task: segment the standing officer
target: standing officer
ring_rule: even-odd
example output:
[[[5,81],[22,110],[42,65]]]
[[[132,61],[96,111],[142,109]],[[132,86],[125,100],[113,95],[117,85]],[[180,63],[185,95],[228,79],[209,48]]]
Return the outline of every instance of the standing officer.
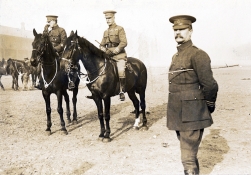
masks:
[[[211,68],[211,61],[207,53],[192,44],[191,37],[193,31],[192,27],[192,23],[196,21],[194,17],[186,15],[181,15],[172,17],[168,20],[175,25],[173,25],[175,41],[178,43],[177,48],[178,52],[173,56],[169,71],[169,93],[167,109],[167,127],[171,130],[175,130],[180,143],[181,155],[181,159],[184,169],[185,175],[191,174],[195,175],[199,174],[199,165],[197,157],[198,150],[203,134],[204,128],[211,126],[213,122],[211,115],[215,109],[215,105],[218,89],[218,85],[213,76]]]
[[[100,49],[115,60],[117,61],[118,72],[119,76],[120,86],[120,100],[123,101],[125,100],[125,94],[124,96],[125,88],[125,66],[127,59],[127,55],[124,48],[127,46],[127,41],[125,32],[123,27],[120,26],[115,23],[115,16],[116,11],[108,10],[110,11],[104,11],[105,16],[107,24],[108,24],[109,28],[104,32],[102,41],[100,45]],[[87,96],[87,98],[92,98],[92,96]]]
[[[44,32],[47,32],[49,36],[49,39],[53,46],[56,52],[59,57],[60,58],[63,51],[64,42],[66,41],[67,37],[67,36],[66,32],[64,28],[58,26],[57,21],[58,16],[52,15],[48,15],[46,16],[47,20],[47,23],[44,28]],[[37,86],[36,84],[35,87],[41,90],[40,82],[37,82]],[[41,67],[39,64],[38,71],[41,72]],[[38,78],[41,79],[41,78],[42,77]]]

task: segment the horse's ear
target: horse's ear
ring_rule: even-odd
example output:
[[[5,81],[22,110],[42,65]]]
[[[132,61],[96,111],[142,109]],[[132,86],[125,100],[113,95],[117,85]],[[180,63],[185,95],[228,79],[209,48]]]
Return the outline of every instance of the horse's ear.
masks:
[[[73,36],[74,34],[73,29],[70,34],[70,36]]]
[[[76,29],[75,35],[77,36],[77,31]]]
[[[34,36],[38,35],[37,34],[37,33],[36,31],[34,27],[33,32]]]

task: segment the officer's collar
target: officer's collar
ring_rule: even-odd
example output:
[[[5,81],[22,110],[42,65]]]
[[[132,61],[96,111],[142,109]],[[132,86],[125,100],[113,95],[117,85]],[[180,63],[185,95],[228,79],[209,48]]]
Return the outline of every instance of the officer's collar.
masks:
[[[113,27],[117,26],[116,23],[113,23],[113,24],[109,26],[109,28],[113,28]]]
[[[188,42],[182,43],[182,44],[177,46],[178,51],[181,51],[193,45],[192,41],[190,40],[186,41]]]

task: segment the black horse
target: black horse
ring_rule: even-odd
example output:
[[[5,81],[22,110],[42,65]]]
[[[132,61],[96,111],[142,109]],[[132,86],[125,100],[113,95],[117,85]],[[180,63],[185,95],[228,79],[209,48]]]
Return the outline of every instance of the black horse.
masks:
[[[33,50],[32,51],[31,60],[30,58],[31,65],[36,67],[40,62],[41,66],[41,70],[42,80],[41,84],[42,90],[42,94],[46,104],[47,122],[47,127],[46,131],[50,136],[51,132],[51,125],[52,127],[51,118],[51,113],[50,96],[53,92],[57,97],[58,105],[57,110],[60,116],[61,124],[61,130],[64,134],[68,133],[66,129],[65,124],[63,117],[62,99],[63,95],[66,103],[67,115],[67,119],[69,123],[71,122],[70,115],[69,96],[67,92],[69,79],[68,78],[67,71],[69,66],[69,61],[61,60],[58,57],[49,39],[47,31],[42,34],[38,34],[34,28],[33,33],[35,37],[32,43]],[[76,107],[78,90],[79,80],[78,78],[75,82],[75,86],[72,90],[73,92],[73,96],[72,100],[74,108],[73,117],[73,124],[77,123],[77,114]]]
[[[28,66],[24,61],[20,60],[13,59],[9,58],[7,61],[6,71],[7,73],[8,74],[12,76],[12,89],[17,90],[19,89],[18,79],[19,75],[23,75],[22,74],[27,72],[29,68],[28,67]]]
[[[77,36],[77,30],[74,34],[73,30],[68,38],[67,38],[64,51],[62,57],[69,59],[75,58],[82,60],[85,68],[87,70],[89,83],[86,85],[91,92],[94,100],[97,107],[99,120],[100,120],[101,132],[99,138],[106,142],[110,141],[110,109],[111,101],[110,97],[114,96],[119,94],[119,79],[117,71],[116,62],[111,59],[106,59],[108,58],[106,54],[84,38]],[[147,129],[147,121],[145,111],[146,106],[145,101],[145,92],[147,84],[147,70],[144,64],[138,59],[129,57],[127,58],[126,81],[126,89],[125,89],[135,108],[135,118],[134,128],[139,130],[139,124],[140,120],[139,113],[139,103],[142,110],[143,118],[143,122],[142,129]],[[102,99],[104,101],[105,111],[105,118],[106,126],[105,128],[104,119]],[[139,94],[140,98],[140,103],[136,96],[135,92]]]

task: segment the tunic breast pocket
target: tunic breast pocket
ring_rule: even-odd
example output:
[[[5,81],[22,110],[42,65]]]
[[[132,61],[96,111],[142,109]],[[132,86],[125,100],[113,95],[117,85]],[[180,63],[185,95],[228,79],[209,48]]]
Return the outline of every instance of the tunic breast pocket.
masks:
[[[182,95],[181,100],[182,98],[182,122],[189,122],[198,121],[207,120],[211,119],[211,115],[208,110],[206,103],[206,102],[202,93],[203,92],[196,90],[198,91],[185,91]]]
[[[112,42],[119,43],[120,42],[119,39],[119,35],[118,30],[112,30],[114,31],[110,31],[109,34],[110,39]]]

